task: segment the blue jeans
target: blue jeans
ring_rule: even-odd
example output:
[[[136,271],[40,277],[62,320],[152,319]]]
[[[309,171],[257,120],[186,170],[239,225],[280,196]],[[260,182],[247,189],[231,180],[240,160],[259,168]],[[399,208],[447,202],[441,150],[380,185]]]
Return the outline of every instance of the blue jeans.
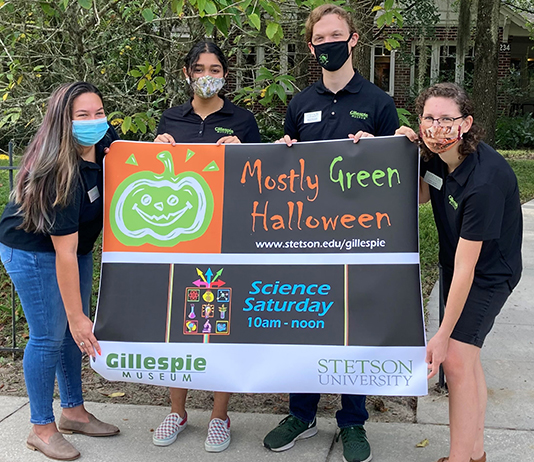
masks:
[[[345,428],[357,425],[363,425],[369,416],[365,406],[366,395],[356,395],[342,394],[342,409],[336,412],[336,418],[339,428]],[[318,403],[320,399],[320,394],[302,393],[292,393],[290,396],[290,414],[305,422],[310,423],[315,419]]]
[[[30,336],[24,353],[23,366],[27,390],[30,402],[32,424],[43,425],[54,422],[53,404],[54,383],[57,374],[62,408],[71,408],[83,404],[81,376],[81,352],[73,340],[68,326],[66,314],[57,282],[55,263],[55,252],[33,252],[10,248],[0,243],[0,257],[17,290],[28,323]],[[80,287],[84,313],[88,316],[92,283],[92,254],[77,256],[80,276]]]

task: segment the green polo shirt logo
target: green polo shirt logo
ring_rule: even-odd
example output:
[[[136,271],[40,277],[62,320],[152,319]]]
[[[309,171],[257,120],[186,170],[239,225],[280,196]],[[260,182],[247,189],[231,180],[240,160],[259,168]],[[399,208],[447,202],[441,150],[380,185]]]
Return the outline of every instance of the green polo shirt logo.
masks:
[[[215,127],[215,130],[216,132],[221,134],[232,135],[234,134],[234,130],[232,129],[220,127]]]
[[[449,203],[456,211],[458,207],[458,203],[455,200],[452,195],[448,195]]]
[[[364,119],[362,120],[368,119],[369,115],[368,113],[364,113],[353,110],[350,112],[351,117],[358,119]]]

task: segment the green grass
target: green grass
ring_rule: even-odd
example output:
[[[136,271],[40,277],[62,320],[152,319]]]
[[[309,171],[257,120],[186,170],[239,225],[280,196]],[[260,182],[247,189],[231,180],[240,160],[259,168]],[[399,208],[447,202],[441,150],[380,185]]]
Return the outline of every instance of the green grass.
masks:
[[[523,159],[519,160],[511,159],[508,161],[517,176],[519,186],[521,203],[528,202],[534,198],[534,159]]]
[[[421,270],[423,297],[426,303],[434,284],[438,277],[438,239],[430,204],[420,205],[419,214],[420,244]],[[507,159],[517,176],[520,190],[521,203],[534,199],[534,151],[502,151],[503,156]],[[0,265],[0,346],[11,346],[11,306],[10,281],[2,265]],[[101,241],[99,238],[94,255],[93,291],[92,308],[96,306],[100,273]],[[9,177],[7,171],[0,171],[0,210],[7,202],[9,194]],[[26,343],[27,328],[24,322],[18,322],[17,342],[20,347]],[[22,311],[17,301],[16,315],[23,320]],[[8,165],[7,160],[0,160],[0,166]]]
[[[424,303],[426,304],[431,291],[439,275],[438,264],[438,237],[436,228],[430,203],[419,205],[419,228],[420,250],[421,278],[421,283]]]

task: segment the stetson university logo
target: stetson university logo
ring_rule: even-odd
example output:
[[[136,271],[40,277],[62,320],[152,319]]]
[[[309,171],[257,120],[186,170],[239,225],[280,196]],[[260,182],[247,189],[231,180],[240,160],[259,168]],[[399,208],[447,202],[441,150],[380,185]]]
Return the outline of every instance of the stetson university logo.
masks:
[[[319,62],[321,65],[325,65],[328,64],[328,56],[329,55],[323,54],[319,56]]]

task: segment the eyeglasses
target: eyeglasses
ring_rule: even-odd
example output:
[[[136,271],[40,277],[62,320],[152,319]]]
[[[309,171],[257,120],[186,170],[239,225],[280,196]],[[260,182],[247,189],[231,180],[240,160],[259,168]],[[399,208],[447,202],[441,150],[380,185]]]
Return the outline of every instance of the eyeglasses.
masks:
[[[437,125],[448,128],[453,126],[456,120],[465,118],[465,116],[461,116],[453,118],[451,117],[447,117],[433,118],[428,116],[426,117],[419,117],[420,124],[424,126],[428,126],[428,127],[433,125],[435,121],[439,124]]]

